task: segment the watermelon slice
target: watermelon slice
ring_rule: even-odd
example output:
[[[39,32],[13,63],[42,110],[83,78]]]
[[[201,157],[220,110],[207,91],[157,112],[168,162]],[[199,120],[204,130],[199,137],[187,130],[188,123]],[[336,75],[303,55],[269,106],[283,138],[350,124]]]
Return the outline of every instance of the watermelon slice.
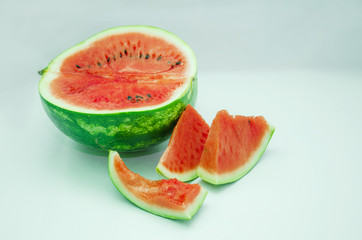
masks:
[[[210,127],[196,110],[190,105],[188,105],[183,113],[174,129],[167,148],[161,158],[156,168],[158,172],[168,178],[176,178],[181,181],[189,181],[198,177],[197,172],[198,167],[201,156],[208,134]]]
[[[212,123],[211,127],[201,158],[198,170],[198,175],[204,180],[213,184],[223,184],[235,181],[239,179],[249,172],[256,164],[264,152],[273,134],[275,129],[272,125],[268,124],[262,116],[253,117],[237,116],[230,116],[226,110],[220,110],[217,114]]]
[[[197,92],[196,69],[196,58],[190,47],[178,37],[162,29],[146,26],[125,26],[109,29],[97,34],[60,54],[41,72],[42,77],[39,83],[39,91],[43,107],[50,118],[59,129],[74,140],[91,147],[103,150],[113,149],[124,152],[142,150],[158,143],[168,138],[187,104],[194,104]]]
[[[110,178],[115,186],[126,198],[139,207],[154,214],[162,216],[167,218],[187,220],[191,219],[201,206],[208,192],[198,184],[190,184],[184,183],[175,179],[149,180],[129,170],[124,163],[117,152],[113,151],[110,151],[108,165]]]

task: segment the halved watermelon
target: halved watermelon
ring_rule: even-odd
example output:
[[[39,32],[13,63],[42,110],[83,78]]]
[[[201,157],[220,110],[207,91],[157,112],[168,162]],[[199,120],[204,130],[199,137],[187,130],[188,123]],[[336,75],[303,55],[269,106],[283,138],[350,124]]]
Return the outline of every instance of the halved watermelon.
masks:
[[[168,178],[176,178],[181,181],[189,181],[197,177],[197,171],[201,156],[208,134],[210,127],[196,110],[190,105],[188,105],[178,121],[176,126],[173,131],[172,135],[167,148],[161,158],[156,168],[158,172]]]
[[[114,151],[110,151],[108,164],[109,174],[114,185],[126,198],[139,207],[154,214],[162,216],[167,218],[188,220],[191,219],[201,206],[208,192],[198,184],[190,184],[184,183],[175,179],[149,180],[129,170],[124,163],[118,153]]]
[[[238,180],[246,174],[253,168],[264,152],[273,134],[275,129],[272,125],[268,124],[263,116],[230,116],[226,110],[220,110],[217,114],[212,123],[210,131],[202,154],[198,171],[198,175],[204,180],[213,184],[222,184],[232,182]]]
[[[189,103],[194,104],[197,92],[196,69],[196,58],[190,47],[178,37],[162,29],[146,26],[124,26],[106,30],[65,51],[50,62],[46,69],[41,71],[42,77],[39,84],[39,90],[42,102],[46,112],[57,127],[68,136],[81,143],[100,150],[136,151],[141,150],[158,143],[168,138],[179,117]]]

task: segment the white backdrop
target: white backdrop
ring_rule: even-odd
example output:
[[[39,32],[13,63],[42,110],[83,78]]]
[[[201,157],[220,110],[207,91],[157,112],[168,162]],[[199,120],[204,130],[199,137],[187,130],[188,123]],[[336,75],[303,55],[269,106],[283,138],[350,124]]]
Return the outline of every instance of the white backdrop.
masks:
[[[0,147],[0,239],[175,239],[196,238],[221,239],[362,239],[361,221],[362,217],[362,158],[360,153],[362,129],[362,1],[357,1],[182,1],[178,2],[166,1],[37,1],[0,1],[0,68],[1,72],[0,105]],[[144,212],[127,201],[113,186],[107,174],[107,155],[89,150],[66,137],[55,128],[42,109],[37,90],[39,78],[37,71],[45,67],[58,53],[98,32],[111,26],[141,24],[157,26],[173,32],[187,42],[194,50],[198,59],[199,93],[196,108],[209,124],[219,109],[227,109],[231,114],[262,115],[276,126],[276,131],[265,154],[253,170],[238,182],[224,186],[215,187],[198,180],[209,192],[204,204],[192,221],[184,222],[169,220]],[[127,156],[123,159],[132,170],[152,179],[160,178],[155,171],[156,164],[168,143],[164,143],[143,153]]]

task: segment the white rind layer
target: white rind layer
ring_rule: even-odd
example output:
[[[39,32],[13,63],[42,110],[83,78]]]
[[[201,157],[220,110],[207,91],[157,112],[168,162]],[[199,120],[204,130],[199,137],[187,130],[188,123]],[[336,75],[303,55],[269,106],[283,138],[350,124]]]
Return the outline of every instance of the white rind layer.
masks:
[[[167,157],[170,148],[168,147],[167,147],[160,160],[156,168],[157,172],[166,177],[167,178],[175,178],[183,182],[190,181],[198,177],[197,172],[197,168],[193,170],[184,173],[180,173],[170,172],[163,164],[165,157],[166,155]]]
[[[191,87],[193,79],[196,77],[197,66],[195,54],[189,46],[181,39],[175,35],[165,30],[149,26],[136,25],[132,26],[126,26],[111,28],[101,32],[74,46],[66,50],[50,62],[39,83],[39,91],[42,97],[53,104],[72,111],[94,114],[105,113],[133,112],[136,111],[146,111],[165,106],[171,103],[182,96]],[[70,56],[80,51],[88,48],[93,43],[108,36],[110,36],[130,32],[140,32],[154,37],[158,37],[172,44],[180,50],[185,56],[188,63],[185,67],[186,71],[183,77],[188,78],[189,81],[187,81],[175,91],[172,97],[168,100],[160,104],[146,107],[132,108],[128,108],[120,110],[95,110],[77,106],[68,103],[52,95],[50,88],[51,82],[57,77],[60,72],[60,68],[64,60]]]
[[[109,174],[112,181],[115,186],[122,194],[125,197],[131,202],[137,206],[153,214],[173,219],[190,220],[193,216],[198,210],[202,204],[207,194],[207,192],[202,186],[200,192],[194,201],[185,211],[181,211],[173,210],[162,207],[156,205],[152,205],[140,200],[134,196],[131,192],[127,190],[127,188],[119,178],[117,173],[114,168],[114,157],[119,154],[115,151],[110,151],[109,155],[108,164]]]
[[[269,129],[265,134],[262,140],[259,148],[253,153],[249,159],[249,161],[242,167],[232,172],[230,172],[223,174],[214,174],[199,166],[198,171],[197,171],[199,176],[205,181],[211,183],[215,185],[230,183],[235,181],[241,178],[247,174],[256,164],[263,154],[275,130],[275,127],[269,124]]]

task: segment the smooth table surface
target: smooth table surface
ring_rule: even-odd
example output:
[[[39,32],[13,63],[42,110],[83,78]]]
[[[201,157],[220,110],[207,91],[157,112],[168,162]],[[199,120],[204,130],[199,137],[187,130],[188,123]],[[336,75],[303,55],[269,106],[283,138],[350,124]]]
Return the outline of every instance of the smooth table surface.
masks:
[[[219,109],[227,109],[231,114],[250,115],[262,115],[276,127],[276,131],[260,161],[250,173],[236,183],[220,186],[213,186],[197,179],[209,192],[204,204],[191,221],[175,221],[156,216],[137,208],[122,196],[113,185],[108,175],[106,154],[90,150],[69,139],[54,127],[42,108],[36,86],[30,82],[1,91],[0,100],[1,117],[0,160],[0,239],[172,239],[202,239],[274,239],[362,239],[361,223],[362,215],[362,159],[361,155],[362,117],[362,72],[342,71],[281,70],[269,71],[199,72],[199,92],[196,108],[209,124]],[[125,155],[124,160],[130,169],[150,179],[161,179],[155,169],[168,141],[143,153]]]

